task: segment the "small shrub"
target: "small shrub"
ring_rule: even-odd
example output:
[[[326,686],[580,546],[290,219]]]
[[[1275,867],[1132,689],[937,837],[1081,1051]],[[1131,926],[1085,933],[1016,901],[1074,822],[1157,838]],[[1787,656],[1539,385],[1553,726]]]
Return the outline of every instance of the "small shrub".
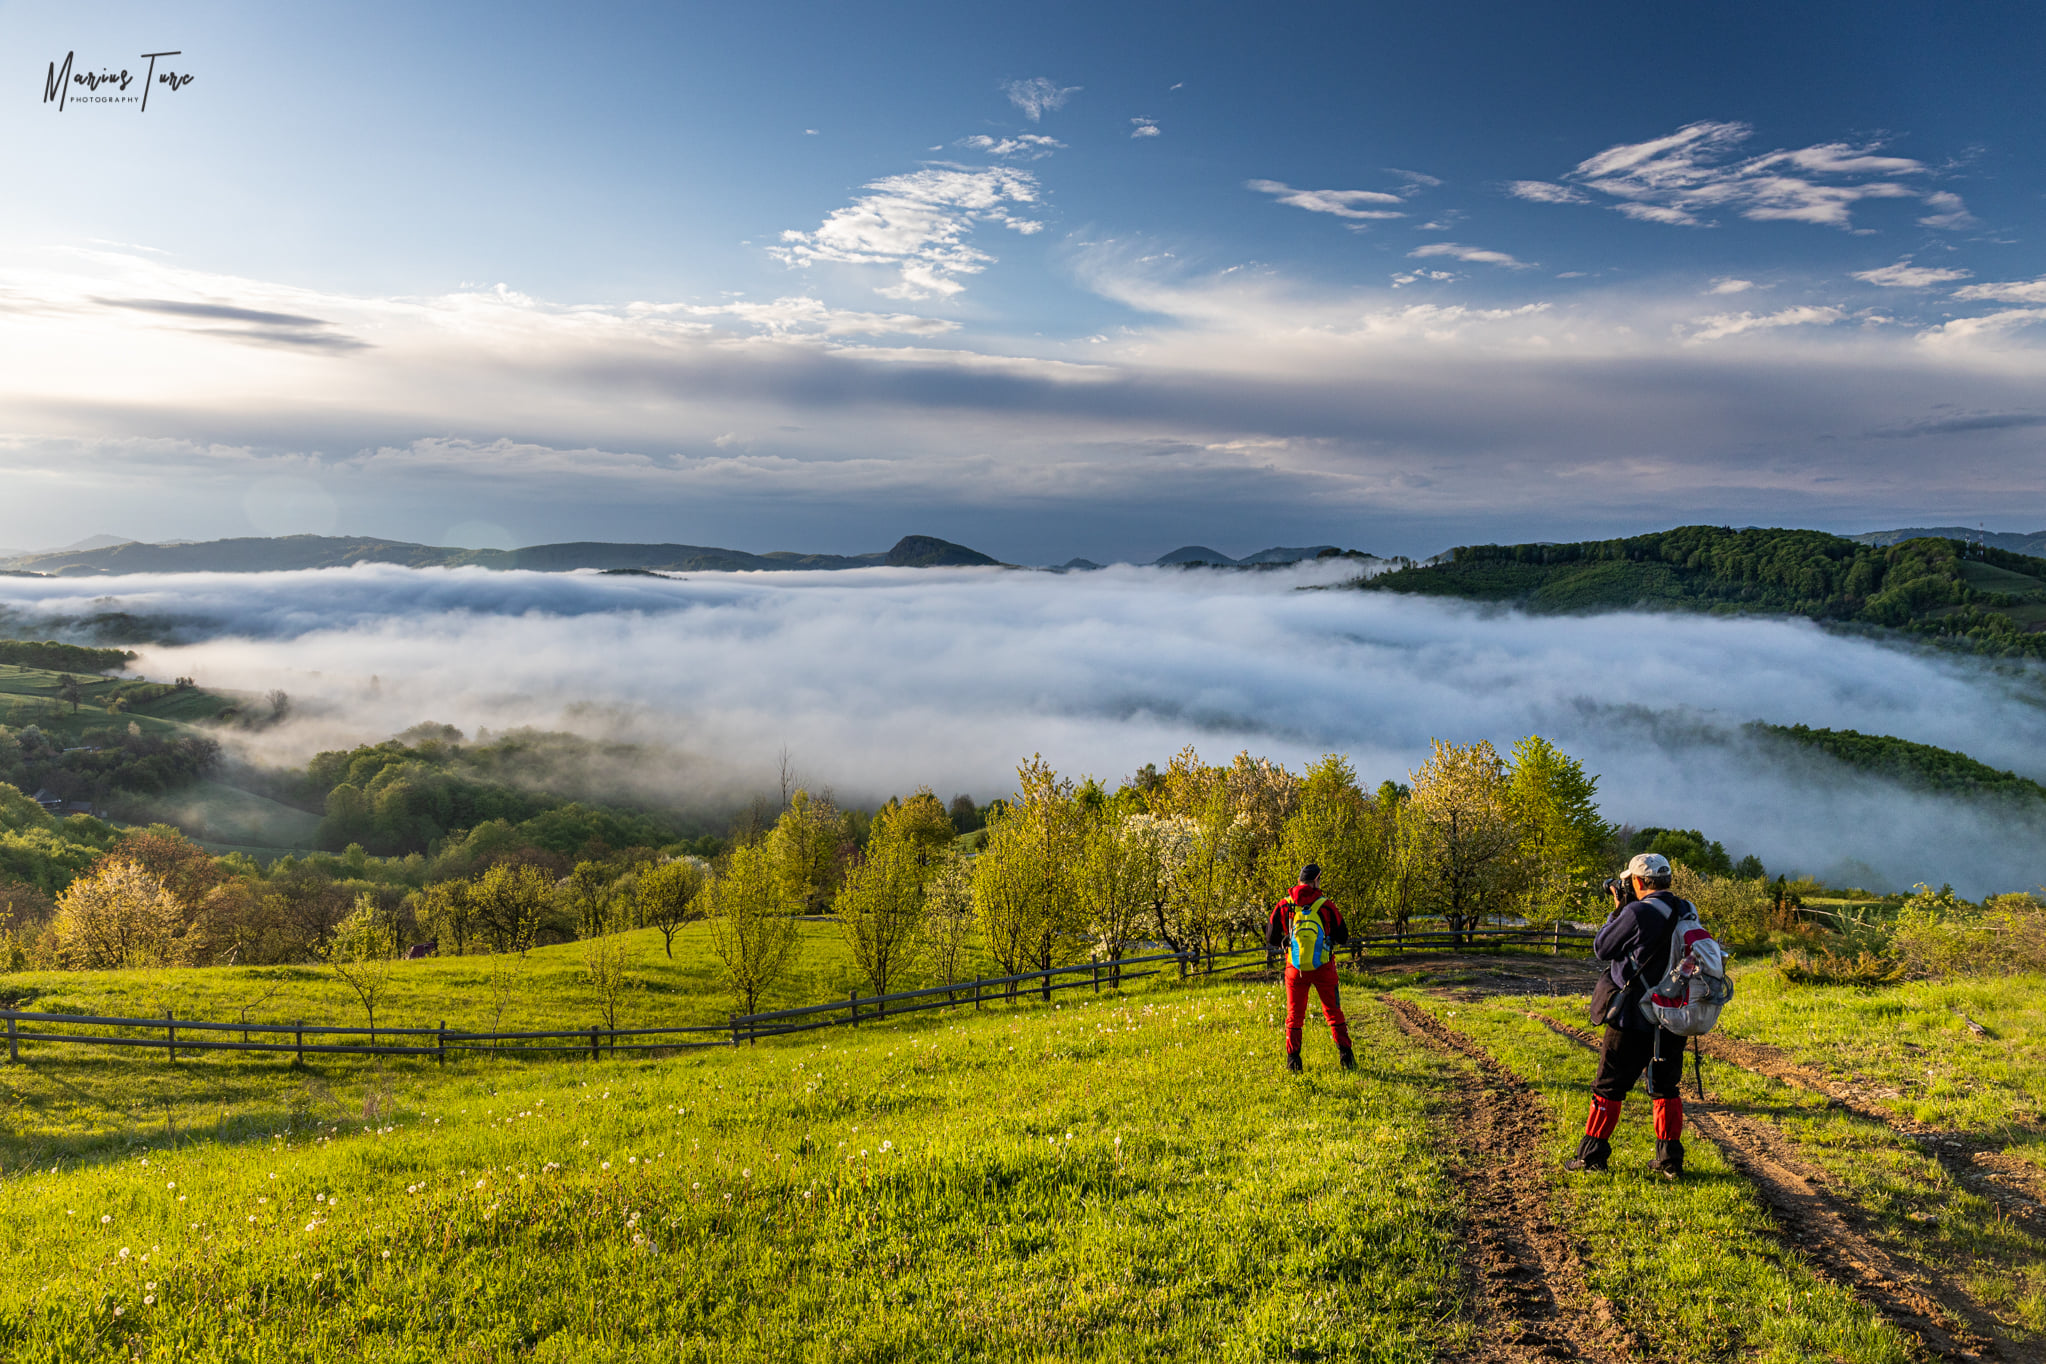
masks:
[[[1888,957],[1866,950],[1851,956],[1824,948],[1787,950],[1778,959],[1777,968],[1784,980],[1795,985],[1845,985],[1867,987],[1895,984],[1905,978],[1902,966]]]

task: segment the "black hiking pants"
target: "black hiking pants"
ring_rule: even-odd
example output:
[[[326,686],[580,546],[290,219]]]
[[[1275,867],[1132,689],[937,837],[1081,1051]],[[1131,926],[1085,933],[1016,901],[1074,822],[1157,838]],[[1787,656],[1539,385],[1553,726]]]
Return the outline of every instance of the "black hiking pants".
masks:
[[[1685,1037],[1660,1029],[1627,1029],[1609,1024],[1605,1030],[1598,1071],[1592,1090],[1594,1096],[1619,1104],[1645,1071],[1649,1071],[1649,1095],[1656,1099],[1678,1098],[1686,1044]],[[1661,1040],[1661,1060],[1655,1060],[1658,1035]]]

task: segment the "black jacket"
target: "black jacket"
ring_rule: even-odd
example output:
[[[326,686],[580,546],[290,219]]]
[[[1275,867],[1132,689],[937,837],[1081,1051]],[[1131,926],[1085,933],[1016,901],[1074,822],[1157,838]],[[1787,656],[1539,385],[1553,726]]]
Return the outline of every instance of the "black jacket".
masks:
[[[1625,988],[1631,978],[1635,982],[1620,1024],[1623,1028],[1645,1030],[1650,1026],[1630,1004],[1660,980],[1668,958],[1670,940],[1677,916],[1675,907],[1684,903],[1669,890],[1657,890],[1616,910],[1600,929],[1592,942],[1594,958],[1610,964],[1607,969],[1614,986]]]

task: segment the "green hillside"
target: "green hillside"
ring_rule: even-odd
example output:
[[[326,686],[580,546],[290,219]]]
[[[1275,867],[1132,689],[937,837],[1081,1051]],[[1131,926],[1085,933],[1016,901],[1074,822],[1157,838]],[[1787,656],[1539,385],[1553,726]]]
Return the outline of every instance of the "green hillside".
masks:
[[[1851,730],[1814,729],[1803,725],[1785,726],[1756,722],[1748,727],[1751,732],[1824,753],[1865,773],[1921,789],[1945,793],[2046,800],[2046,786],[2008,771],[1995,769],[1960,752],[1881,735],[1870,735]]]
[[[1894,629],[1967,647],[1992,656],[2046,657],[2046,560],[1948,539],[1914,539],[1891,545],[1868,545],[1818,531],[1691,526],[1624,539],[1558,544],[1485,545],[1457,548],[1447,562],[1403,569],[1358,582],[1358,589],[1509,603],[1540,613],[1649,609],[1791,615]]]

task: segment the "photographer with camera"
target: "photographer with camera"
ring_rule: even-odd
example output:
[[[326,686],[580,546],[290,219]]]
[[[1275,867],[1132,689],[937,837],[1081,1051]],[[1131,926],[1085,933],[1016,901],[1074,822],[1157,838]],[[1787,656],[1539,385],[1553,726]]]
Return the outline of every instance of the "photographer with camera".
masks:
[[[1605,883],[1614,907],[1593,941],[1593,957],[1607,966],[1593,991],[1591,1021],[1606,1028],[1584,1136],[1566,1170],[1605,1172],[1625,1096],[1646,1069],[1654,1110],[1655,1170],[1672,1181],[1683,1175],[1683,1108],[1679,1094],[1685,1039],[1648,1021],[1639,1005],[1661,974],[1680,912],[1690,906],[1672,893],[1671,865],[1658,853],[1635,855],[1620,878]]]

